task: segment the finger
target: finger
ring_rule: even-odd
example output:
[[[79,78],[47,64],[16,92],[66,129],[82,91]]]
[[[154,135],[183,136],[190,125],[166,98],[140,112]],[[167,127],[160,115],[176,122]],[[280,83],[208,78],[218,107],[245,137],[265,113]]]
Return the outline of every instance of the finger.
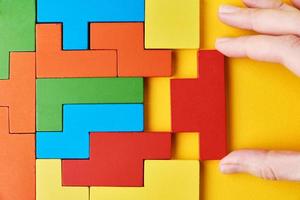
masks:
[[[295,10],[297,9],[289,5],[284,3],[280,0],[243,0],[245,4],[246,5],[251,8],[271,9],[275,9],[290,10]]]
[[[233,152],[223,159],[220,163],[220,168],[222,172],[226,174],[239,173],[247,173],[263,178],[271,180],[279,180],[300,181],[300,153],[296,152],[282,151],[274,152],[276,151],[251,150],[242,150]]]
[[[291,34],[300,35],[300,11],[291,11],[272,9],[264,9],[246,8],[242,8],[231,6],[224,5],[220,7],[219,12],[219,17],[221,21],[229,25],[240,28],[254,31],[266,34],[282,35],[287,34]]]
[[[220,52],[229,57],[247,57],[254,60],[270,62],[279,63],[285,66],[294,73],[300,77],[300,38],[293,35],[281,36],[276,36],[258,35],[256,36],[247,36],[235,38],[221,38],[216,41],[216,47]]]
[[[294,6],[296,6],[299,10],[300,8],[300,0],[292,0]]]

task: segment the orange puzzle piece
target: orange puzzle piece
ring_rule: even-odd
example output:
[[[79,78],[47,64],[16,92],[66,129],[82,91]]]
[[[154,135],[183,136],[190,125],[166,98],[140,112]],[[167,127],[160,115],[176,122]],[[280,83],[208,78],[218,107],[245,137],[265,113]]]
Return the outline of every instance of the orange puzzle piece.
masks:
[[[12,52],[10,55],[10,80],[0,80],[0,107],[9,107],[9,115],[10,133],[35,133],[35,117],[36,113],[35,104],[36,84],[35,82],[36,78],[35,69],[35,53],[31,52]]]
[[[144,50],[144,23],[91,23],[91,29],[90,27],[91,37],[91,42],[90,40],[91,49],[113,49],[117,50],[118,54],[118,76],[124,77],[129,76],[127,77],[140,76],[144,77],[167,76],[171,76],[172,72],[172,50]]]
[[[16,134],[15,135],[9,134],[9,125],[8,108],[0,107],[0,158],[1,162],[0,169],[0,199],[3,200],[34,200],[35,198],[35,135],[31,134],[24,134],[20,135]]]
[[[84,77],[117,77],[117,54],[116,50],[112,50],[108,49],[104,50],[75,50],[70,51],[62,50],[62,24],[36,24],[36,39],[37,45],[36,49],[37,63],[37,78],[57,78],[70,77],[68,78],[77,77],[79,78]]]

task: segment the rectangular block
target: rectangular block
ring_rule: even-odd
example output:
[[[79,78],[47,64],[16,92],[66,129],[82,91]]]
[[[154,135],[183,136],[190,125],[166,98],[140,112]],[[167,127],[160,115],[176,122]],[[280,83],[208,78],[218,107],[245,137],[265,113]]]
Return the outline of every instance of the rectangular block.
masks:
[[[200,44],[200,0],[146,0],[145,17],[145,45],[146,49],[150,48],[163,49],[198,49]]]

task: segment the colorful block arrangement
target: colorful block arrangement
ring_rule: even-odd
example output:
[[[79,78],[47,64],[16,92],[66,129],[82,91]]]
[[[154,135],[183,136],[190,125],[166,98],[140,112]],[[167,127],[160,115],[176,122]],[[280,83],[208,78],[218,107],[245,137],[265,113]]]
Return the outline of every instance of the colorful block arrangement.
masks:
[[[0,61],[1,78],[0,83],[0,135],[1,141],[0,158],[4,164],[0,164],[0,199],[7,200],[53,200],[118,200],[125,199],[198,200],[200,191],[200,160],[217,160],[226,155],[226,110],[224,56],[214,50],[198,50],[198,79],[183,78],[170,80],[175,70],[174,61],[174,49],[198,49],[200,34],[199,0],[177,0],[171,2],[167,0],[58,0],[40,0],[36,2],[25,0],[12,0],[3,2],[4,15],[12,22],[22,24],[15,29],[16,33],[10,35],[11,29],[6,29],[7,37],[0,33],[0,41],[5,44],[0,50],[1,58],[8,57]],[[151,101],[147,103],[144,97],[150,90],[147,84],[147,79],[169,77],[171,85],[170,103],[172,120],[172,130],[148,131],[146,125],[152,119],[147,117]],[[199,136],[199,148],[200,158],[196,160],[180,160],[174,159],[174,134],[180,132],[197,132]],[[7,18],[0,18],[0,22],[5,21]],[[24,13],[18,13],[24,7]],[[37,46],[34,51],[34,40]]]

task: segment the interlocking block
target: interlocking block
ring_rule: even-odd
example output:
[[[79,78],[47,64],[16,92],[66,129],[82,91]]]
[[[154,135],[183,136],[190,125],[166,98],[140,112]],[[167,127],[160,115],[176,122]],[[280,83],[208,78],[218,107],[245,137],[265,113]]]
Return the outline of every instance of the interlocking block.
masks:
[[[35,4],[35,0],[10,0],[8,1],[1,1],[0,4],[1,11],[0,16],[0,39],[1,43],[0,48],[0,79],[9,79],[9,52],[16,51],[35,51],[35,35],[34,31],[36,10]]]
[[[0,198],[4,200],[13,200],[22,199],[31,200],[35,199],[35,140],[34,135],[30,134],[24,134],[20,135],[16,134],[9,134],[9,119],[8,108],[0,107],[0,158],[1,162],[0,167]]]
[[[144,160],[150,160],[171,159],[171,133],[91,133],[90,138],[90,160],[64,160],[62,164],[62,171],[63,185],[70,186],[143,186],[144,168]]]
[[[35,133],[35,96],[36,92],[35,77],[35,53],[27,52],[13,52],[10,56],[10,68],[11,66],[10,79],[8,80],[0,80],[0,107],[9,107],[9,115],[10,133]]]
[[[37,71],[37,78],[46,78],[77,77],[117,77],[117,54],[115,50],[92,50],[62,51],[62,24],[36,24],[36,43],[37,41],[36,49]]]
[[[143,104],[82,104],[80,105],[64,105],[64,114],[63,116],[64,128],[62,132],[37,132],[36,141],[36,150],[37,158],[56,159],[81,159],[89,158],[90,154],[90,141],[89,132],[141,132],[144,128],[144,119]]]
[[[68,78],[64,79],[37,79],[37,131],[62,131],[62,108],[63,104],[93,104],[116,103],[143,103],[143,78]]]
[[[136,199],[151,200],[155,199],[172,200],[199,200],[199,187],[200,189],[199,180],[199,161],[183,161],[179,160],[163,161],[150,161],[146,160],[145,163],[145,178],[144,187],[91,187],[90,192],[90,200],[99,200],[103,199],[108,200],[129,200]]]
[[[200,45],[200,0],[171,0],[173,1],[165,0],[146,0],[145,19],[145,48],[170,49],[198,49]]]
[[[64,49],[88,49],[88,26],[89,22],[144,22],[144,0],[89,0],[81,1],[59,0],[37,0],[37,21],[41,23],[54,22],[59,22],[63,23],[63,45]]]
[[[63,187],[61,179],[61,160],[49,160],[37,159],[36,162],[36,200],[54,200],[52,199],[59,200],[89,200],[89,187]]]
[[[198,79],[179,79],[171,80],[172,125],[172,130],[175,132],[200,132],[200,160],[215,160],[220,159],[226,155],[226,103],[224,56],[219,52],[212,50],[199,50],[199,75]]]
[[[118,76],[141,76],[145,77],[160,76],[170,76],[172,73],[172,50],[144,50],[144,23],[91,23],[91,49],[113,49],[117,50],[118,54]]]

